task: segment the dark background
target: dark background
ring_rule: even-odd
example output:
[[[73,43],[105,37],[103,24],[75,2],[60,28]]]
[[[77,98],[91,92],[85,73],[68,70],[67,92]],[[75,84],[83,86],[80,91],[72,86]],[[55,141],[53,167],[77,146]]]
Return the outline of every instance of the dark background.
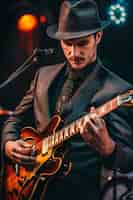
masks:
[[[0,105],[7,109],[14,109],[24,94],[26,90],[29,86],[29,84],[36,71],[40,66],[62,61],[63,59],[63,55],[58,42],[47,37],[45,32],[48,25],[57,21],[58,15],[58,11],[61,0],[14,0],[9,1],[5,0],[3,5],[0,8],[0,23],[1,27],[0,48],[0,84],[2,84],[9,76],[12,73],[22,65],[28,57],[32,55],[34,48],[40,48],[46,50],[52,49],[53,53],[52,54],[48,52],[44,51],[36,56],[37,62],[30,65],[30,67],[22,73],[16,78],[12,81],[7,84],[3,87],[0,87]],[[123,78],[132,83],[133,83],[132,54],[133,50],[132,46],[133,40],[132,38],[133,34],[133,19],[133,0],[125,0],[126,4],[127,4],[128,14],[127,22],[121,26],[116,26],[112,24],[109,28],[104,31],[104,36],[100,46],[98,50],[99,54],[103,61],[106,66],[110,69],[118,74]],[[16,23],[19,17],[24,13],[29,13],[27,12],[34,13],[38,18],[43,14],[47,19],[46,23],[39,23],[37,28],[33,32],[27,33],[21,33],[17,30]],[[118,1],[106,0],[97,0],[98,5],[100,10],[100,14],[103,19],[107,19],[107,9],[110,4]]]
[[[43,65],[51,64],[59,62],[63,60],[63,55],[58,42],[47,37],[45,32],[48,25],[57,21],[58,16],[58,12],[59,6],[62,0],[5,0],[1,2],[0,11],[0,108],[2,107],[5,109],[14,110],[15,106],[19,103],[26,90],[29,86],[30,82],[38,68]],[[108,68],[115,72],[123,78],[133,84],[133,26],[133,0],[122,0],[127,4],[128,16],[127,21],[123,26],[118,26],[112,25],[104,31],[104,36],[98,50],[99,54],[102,59],[104,64],[108,66]],[[46,16],[46,23],[38,23],[38,27],[32,32],[28,33],[19,32],[16,25],[18,18],[25,13],[34,13],[38,19],[38,22],[41,15]],[[36,56],[36,62],[28,62],[29,68],[26,70],[7,84],[5,82],[9,77],[13,73],[22,66],[25,62],[33,53],[36,48],[40,48],[43,49],[42,53],[38,53]],[[100,14],[103,19],[107,19],[107,8],[111,3],[115,3],[119,0],[97,0],[98,5],[100,10]],[[7,117],[8,116],[0,116],[0,128],[2,128],[3,124]],[[52,49],[53,53],[49,53],[51,49]],[[5,83],[3,86],[3,82]]]

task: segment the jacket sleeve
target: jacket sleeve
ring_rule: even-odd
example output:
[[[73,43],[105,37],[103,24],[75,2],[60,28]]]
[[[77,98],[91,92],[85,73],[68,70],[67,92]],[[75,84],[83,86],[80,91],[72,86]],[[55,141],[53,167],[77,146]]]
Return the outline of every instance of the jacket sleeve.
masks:
[[[110,169],[115,169],[123,173],[125,173],[133,170],[133,125],[132,121],[133,117],[133,113],[132,108],[126,108],[122,107],[112,112],[106,117],[106,121],[108,129],[108,130],[112,138],[116,143],[116,147],[114,151],[109,157],[105,158],[104,157],[104,161],[105,167],[106,167]]]
[[[1,143],[2,153],[4,149],[4,145],[7,141],[12,140],[16,140],[20,138],[20,131],[24,126],[33,124],[33,121],[35,120],[31,120],[31,116],[35,116],[30,114],[33,113],[33,102],[34,92],[36,85],[36,83],[39,72],[37,72],[34,79],[31,83],[29,90],[27,91],[25,96],[23,98],[20,103],[16,108],[12,116],[8,118],[5,122],[3,126],[2,133],[2,139]]]

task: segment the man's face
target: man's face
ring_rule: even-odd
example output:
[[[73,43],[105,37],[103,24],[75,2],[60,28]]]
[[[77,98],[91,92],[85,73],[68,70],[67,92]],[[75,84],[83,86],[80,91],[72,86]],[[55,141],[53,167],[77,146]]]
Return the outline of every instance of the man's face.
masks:
[[[98,45],[100,41],[102,36],[102,32],[99,32],[95,34],[97,35],[91,35],[84,37],[74,39],[66,40],[61,40],[61,46],[64,52],[64,54],[67,60],[71,66],[72,68],[77,69],[81,69],[85,67],[89,64],[95,61],[97,52],[97,45]]]

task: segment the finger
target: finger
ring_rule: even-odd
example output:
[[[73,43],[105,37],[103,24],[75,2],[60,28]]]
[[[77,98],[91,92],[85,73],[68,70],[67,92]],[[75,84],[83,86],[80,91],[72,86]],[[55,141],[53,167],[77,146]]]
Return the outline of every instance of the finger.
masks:
[[[16,163],[22,166],[34,166],[35,164],[35,162],[29,161],[25,161],[27,162],[17,159],[16,159],[14,163]],[[13,161],[14,161],[14,160],[13,159]]]
[[[100,118],[95,108],[96,107],[91,107],[90,110],[91,116],[90,114],[90,119],[95,122],[95,121],[100,122],[100,119],[102,122],[102,118]]]
[[[17,144],[18,145],[17,148],[18,150],[20,149],[20,151],[25,151],[30,153],[32,150],[33,149],[33,146],[36,146],[33,144],[24,141],[24,140],[18,140]],[[35,150],[35,147],[34,147]],[[21,149],[20,148],[21,148]]]
[[[94,135],[93,133],[95,130],[94,131],[95,127],[94,129],[93,124],[89,119],[85,126],[82,132],[81,131],[81,136],[82,136],[84,140],[88,142],[93,139]]]
[[[101,119],[101,123],[102,123],[104,127],[106,127],[106,123],[104,119],[103,118],[99,118]]]
[[[18,141],[18,143],[21,147],[26,148],[32,148],[33,144],[31,143],[25,142],[25,141],[21,139],[21,140]]]
[[[16,161],[17,163],[26,164],[31,164],[35,163],[35,157],[31,156],[25,156],[18,153],[13,153],[12,155],[12,159]]]
[[[88,141],[89,143],[93,143],[91,142],[94,141],[98,139],[100,135],[101,131],[101,127],[100,127],[96,125],[90,120],[89,119],[86,125],[82,134],[84,139]]]
[[[15,152],[17,153],[13,153],[12,156],[16,159],[17,158],[23,161],[29,161],[27,160],[34,161],[35,161],[35,157],[33,156],[23,155],[19,153]]]
[[[17,158],[15,159],[16,158],[12,158],[13,163],[17,163],[22,166],[22,165],[27,166],[34,166],[36,162],[33,162],[29,160],[30,161],[24,161]]]
[[[96,110],[94,106],[93,105],[90,109],[90,112],[93,113],[95,112],[96,114]]]
[[[95,123],[94,120],[90,119],[89,119],[86,124],[85,127],[85,131],[91,134],[97,131],[96,121]]]
[[[107,125],[106,124],[103,118],[102,118],[97,115],[94,115],[90,117],[90,120],[96,128],[103,128]]]
[[[16,145],[13,149],[13,153],[18,153],[19,154],[26,155],[30,156],[33,155],[33,149],[29,148],[28,149],[23,147],[17,146]],[[35,154],[34,153],[34,155],[35,155]]]

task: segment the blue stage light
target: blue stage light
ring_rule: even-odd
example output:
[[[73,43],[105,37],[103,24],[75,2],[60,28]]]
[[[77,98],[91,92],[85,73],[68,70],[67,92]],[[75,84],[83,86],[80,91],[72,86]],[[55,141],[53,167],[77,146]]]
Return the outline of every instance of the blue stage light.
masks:
[[[108,13],[110,19],[114,24],[118,25],[123,24],[125,23],[127,18],[127,14],[126,7],[123,5],[119,3],[114,4],[110,5]]]

